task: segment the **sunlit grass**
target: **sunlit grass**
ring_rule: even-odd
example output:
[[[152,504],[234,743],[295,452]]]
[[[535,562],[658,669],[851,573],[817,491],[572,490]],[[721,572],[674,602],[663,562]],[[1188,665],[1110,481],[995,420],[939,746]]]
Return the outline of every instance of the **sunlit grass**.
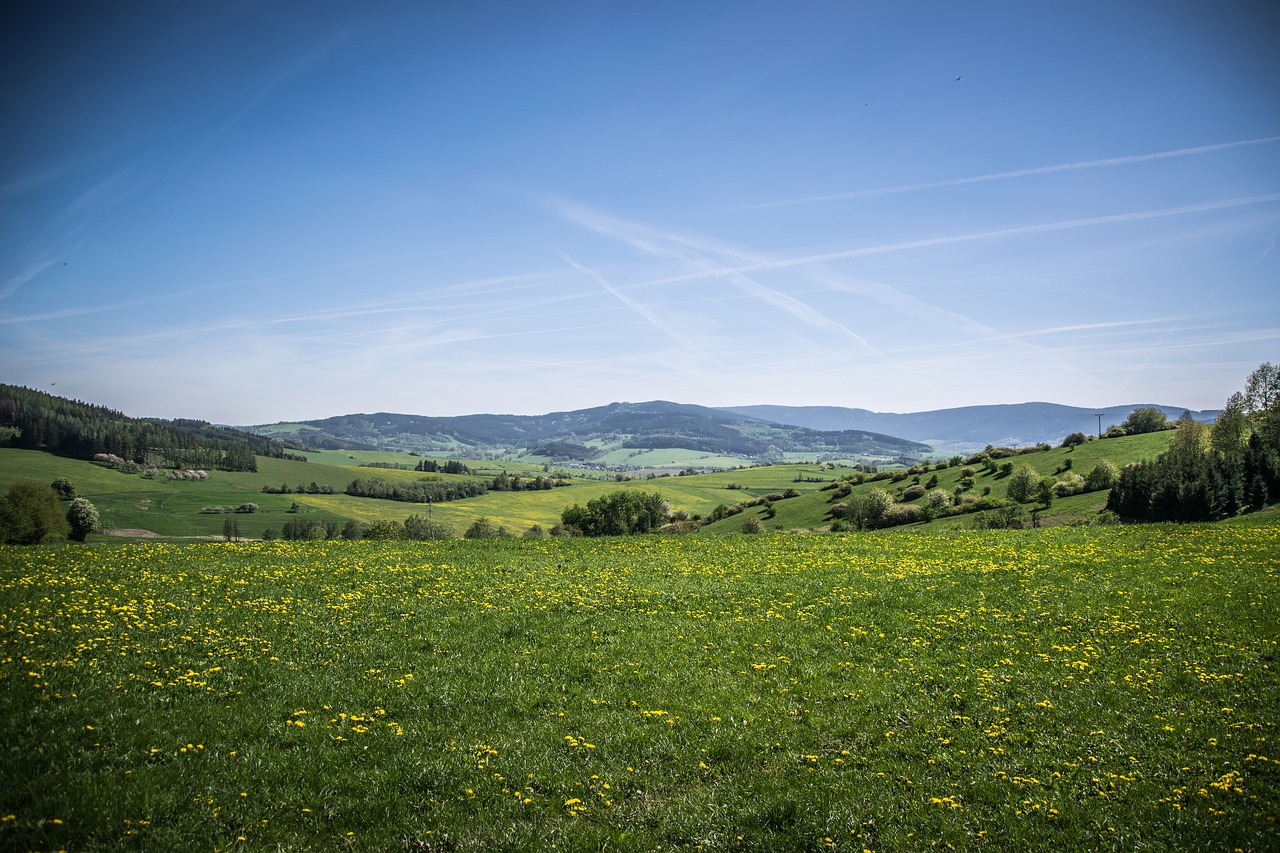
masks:
[[[422,543],[249,543],[0,550],[0,712],[5,759],[0,775],[0,846],[9,849],[530,849],[635,848],[904,850],[950,845],[958,849],[1275,849],[1280,783],[1273,747],[1280,710],[1277,528],[1197,526],[892,536],[661,538]]]

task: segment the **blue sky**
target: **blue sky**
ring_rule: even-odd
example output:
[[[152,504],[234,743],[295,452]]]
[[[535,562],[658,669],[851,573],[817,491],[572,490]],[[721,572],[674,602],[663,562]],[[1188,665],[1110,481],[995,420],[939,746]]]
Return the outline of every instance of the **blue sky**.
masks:
[[[624,400],[664,399],[708,405],[831,405],[895,411],[1042,400],[1089,407],[1141,402],[1216,409],[1261,362],[1280,360],[1280,14],[1273,3],[1073,2],[1039,3],[262,3],[28,4],[0,30],[0,379],[146,416],[193,417],[240,425],[374,410],[439,415],[560,411]]]

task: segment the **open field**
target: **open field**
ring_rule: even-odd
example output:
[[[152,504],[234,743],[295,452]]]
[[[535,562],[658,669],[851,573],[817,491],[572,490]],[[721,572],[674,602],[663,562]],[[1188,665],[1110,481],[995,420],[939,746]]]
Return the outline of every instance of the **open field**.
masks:
[[[211,471],[206,481],[151,480],[102,468],[89,462],[35,451],[0,448],[0,490],[23,478],[46,482],[65,476],[100,510],[103,529],[150,530],[162,537],[219,537],[226,515],[200,513],[205,506],[233,507],[251,501],[260,507],[257,513],[235,515],[243,537],[260,538],[267,529],[278,531],[295,516],[293,505],[309,520],[403,521],[410,514],[428,515],[453,526],[459,535],[479,517],[487,517],[517,535],[536,523],[548,530],[571,503],[581,504],[622,487],[661,492],[674,509],[705,516],[717,507],[794,488],[802,496],[774,504],[778,515],[765,523],[770,530],[819,529],[830,523],[831,492],[821,490],[852,469],[797,463],[696,475],[641,478],[620,482],[610,478],[574,476],[572,487],[532,492],[494,492],[463,500],[427,505],[351,497],[341,493],[353,479],[377,477],[411,483],[427,476],[449,479],[452,475],[428,475],[412,471],[359,467],[359,463],[386,462],[415,465],[420,459],[407,454],[360,451],[328,451],[310,454],[310,462],[257,457],[258,472]],[[1059,448],[1009,458],[1016,465],[1028,464],[1047,475],[1063,469],[1069,459],[1075,472],[1084,475],[1103,457],[1118,465],[1155,456],[1166,448],[1172,431],[1090,442],[1071,450]],[[1106,491],[1058,500],[1042,519],[1049,525],[1090,519],[1105,505]],[[963,477],[963,467],[955,466],[917,476],[862,484],[854,489],[854,497],[879,487],[900,495],[912,482],[938,477],[937,487],[953,492]],[[542,466],[516,462],[466,460],[478,479],[490,479],[504,470],[514,476],[531,477],[544,474]],[[1003,496],[1008,479],[979,469],[970,494],[977,495],[988,488],[995,497]],[[314,484],[333,487],[338,494],[263,494],[262,486]],[[744,519],[763,511],[755,508],[702,529],[705,533],[733,533],[741,530]],[[936,519],[925,528],[945,529],[972,525],[972,515]]]
[[[6,849],[135,850],[931,849],[1274,850],[1280,842],[1280,731],[1280,528],[1259,525],[1119,527],[902,535],[744,536],[410,543],[206,543],[0,549],[0,847]]]

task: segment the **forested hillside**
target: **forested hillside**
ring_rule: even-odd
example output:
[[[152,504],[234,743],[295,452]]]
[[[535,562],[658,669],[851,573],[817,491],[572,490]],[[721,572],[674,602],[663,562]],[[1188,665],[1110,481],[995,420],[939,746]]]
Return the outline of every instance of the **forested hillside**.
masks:
[[[0,445],[46,451],[84,458],[105,454],[140,464],[173,469],[199,468],[233,471],[256,471],[255,455],[288,458],[288,450],[281,441],[195,420],[136,419],[108,408],[62,398],[23,387],[0,384]]]
[[[788,452],[853,457],[918,457],[931,449],[921,443],[861,429],[819,430],[776,423],[706,407],[662,401],[640,403],[615,403],[600,407],[535,416],[482,414],[453,417],[432,417],[387,413],[345,415],[321,420],[252,427],[255,431],[315,448],[341,447],[357,449],[371,447],[476,458],[485,454],[532,455],[590,461],[608,449],[681,448],[757,461],[776,461]]]

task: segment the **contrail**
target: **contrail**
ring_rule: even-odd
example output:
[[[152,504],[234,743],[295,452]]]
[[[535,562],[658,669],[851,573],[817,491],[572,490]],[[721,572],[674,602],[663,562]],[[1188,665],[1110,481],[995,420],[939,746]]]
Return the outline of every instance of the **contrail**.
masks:
[[[642,305],[619,290],[595,272],[581,264],[560,250],[552,247],[566,262],[582,273],[590,277],[618,299],[643,317],[654,326],[675,340],[692,349],[701,352],[701,347],[669,326]]]
[[[1255,265],[1260,264],[1272,251],[1275,247],[1278,238],[1280,238],[1280,229],[1277,232],[1273,233],[1266,248],[1255,263]]]
[[[1120,223],[1175,216],[1280,201],[1280,192],[1266,195],[1247,197],[1176,207],[1009,228],[971,234],[911,241],[826,253],[781,259],[713,270],[706,270],[655,280],[646,284],[663,284],[695,280],[703,278],[742,274],[765,269],[776,269],[900,251],[1002,237],[1051,232],[1098,225]]]
[[[706,257],[706,253],[713,252],[741,261],[766,262],[757,255],[748,254],[739,248],[713,244],[684,235],[660,231],[638,224],[603,215],[563,201],[557,201],[554,206],[563,216],[595,232],[624,242],[639,250],[657,257],[680,260],[695,264],[706,270],[716,270],[715,263]],[[887,358],[872,347],[865,338],[843,325],[818,312],[802,301],[766,286],[744,275],[735,275],[734,280],[738,287],[766,304],[785,312],[801,322],[816,328],[847,336],[865,350],[882,359]],[[674,249],[663,243],[674,244]]]
[[[755,210],[915,191],[958,186],[1028,176],[1125,165],[1222,151],[1240,147],[1265,144],[1280,141],[1280,136],[1267,137],[1193,147],[1145,154],[1124,156],[1022,169],[997,173],[887,188],[865,190],[784,200],[732,207],[725,210]]]

